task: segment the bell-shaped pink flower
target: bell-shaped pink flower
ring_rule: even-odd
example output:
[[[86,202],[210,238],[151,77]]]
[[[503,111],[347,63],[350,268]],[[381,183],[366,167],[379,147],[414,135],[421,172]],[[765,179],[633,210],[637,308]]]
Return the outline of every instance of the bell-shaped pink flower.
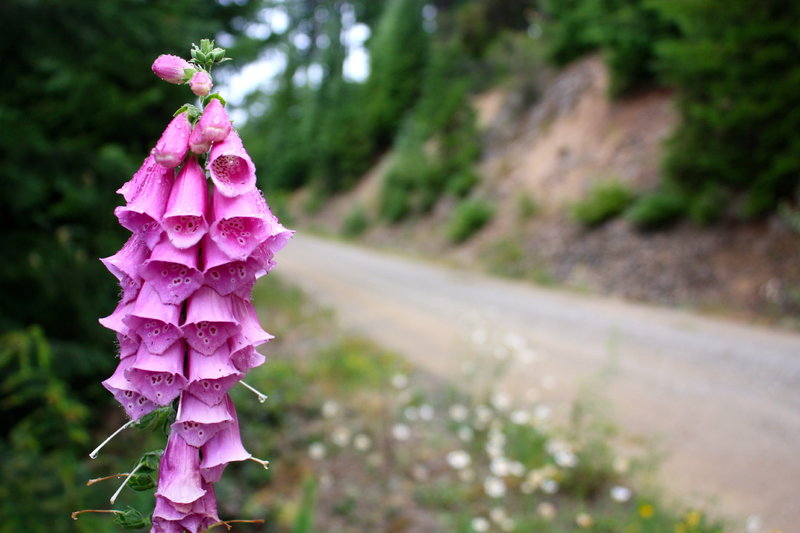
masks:
[[[254,250],[249,258],[257,262],[260,268],[256,273],[256,278],[259,278],[267,274],[275,265],[274,258],[275,254],[283,248],[294,234],[294,231],[287,229],[275,220],[271,228],[272,234]]]
[[[232,418],[229,414],[225,405],[222,401],[215,405],[209,405],[192,395],[184,392],[181,396],[180,414],[172,425],[173,430],[181,435],[188,444],[197,447],[201,447],[220,430],[232,423]]]
[[[204,154],[210,149],[212,142],[204,138],[198,122],[193,128],[189,138],[189,148],[192,153],[197,154]]]
[[[272,215],[263,198],[257,190],[231,198],[221,195],[216,189],[212,196],[212,202],[213,222],[209,230],[209,234],[222,251],[232,259],[244,261],[251,255],[256,248],[272,234],[273,225],[277,223],[277,219]]]
[[[114,212],[122,226],[136,234],[151,248],[159,241],[162,230],[160,222],[166,206],[173,180],[171,171],[162,167],[161,171],[155,171],[146,173],[141,184],[135,191],[131,190],[131,199],[126,206],[117,207]]]
[[[228,390],[242,378],[242,374],[234,367],[231,361],[228,346],[224,345],[219,348],[211,355],[205,355],[190,348],[187,361],[187,369],[188,383],[185,390],[198,399],[210,406],[218,404],[224,399]]]
[[[190,157],[186,162],[177,176],[173,186],[163,215],[162,224],[173,245],[179,248],[186,248],[197,244],[206,233],[208,228],[206,220],[208,203],[207,181],[204,172],[194,157]]]
[[[133,384],[125,378],[125,373],[133,364],[135,358],[129,357],[121,360],[112,376],[102,382],[102,384],[114,397],[122,406],[126,412],[133,420],[137,420],[143,416],[155,410],[157,406],[139,393]]]
[[[185,158],[189,148],[189,137],[192,129],[186,113],[181,113],[173,119],[163,133],[152,152],[153,156],[158,163],[166,168],[174,168],[181,164]]]
[[[162,354],[158,355],[150,352],[143,343],[137,353],[133,363],[125,372],[125,376],[137,391],[155,404],[163,406],[167,405],[180,395],[187,381],[183,374],[185,347],[183,342],[176,342]]]
[[[234,405],[230,398],[226,396],[225,403],[233,420],[232,424],[220,431],[202,447],[202,454],[203,458],[200,467],[202,476],[205,481],[211,483],[217,482],[220,478],[224,469],[230,462],[248,460],[251,456],[242,445],[238,421]]]
[[[179,306],[170,304],[164,304],[151,282],[144,282],[130,314],[122,320],[134,332],[139,336],[150,352],[157,354],[162,353],[182,336],[179,324],[181,310]]]
[[[201,70],[194,73],[189,83],[191,91],[196,95],[201,97],[206,96],[210,93],[212,86],[212,81],[210,75],[206,72]]]
[[[274,338],[273,336],[261,328],[256,310],[251,302],[232,295],[231,300],[234,315],[241,329],[241,333],[248,343],[254,346],[260,345]]]
[[[221,102],[217,99],[212,99],[206,106],[201,116],[196,125],[198,133],[198,138],[209,143],[220,143],[226,140],[232,129],[230,120]]]
[[[182,84],[185,80],[185,69],[195,69],[189,62],[177,56],[166,54],[162,54],[156,59],[152,65],[153,72],[161,79],[170,83],[177,84]]]
[[[119,251],[114,255],[99,259],[106,267],[119,281],[123,291],[121,302],[128,302],[136,297],[141,287],[142,279],[138,272],[139,267],[149,254],[149,250],[146,244],[137,234],[133,234]]]
[[[156,174],[162,175],[166,173],[165,168],[158,164],[151,153],[144,161],[141,166],[130,180],[121,186],[116,192],[122,195],[126,202],[130,203],[140,194],[151,175]]]
[[[160,461],[158,485],[156,495],[164,498],[180,511],[191,512],[191,504],[203,496],[207,491],[203,488],[199,468],[200,459],[198,449],[189,445],[178,433],[172,432],[169,437],[165,451]]]
[[[127,317],[133,312],[135,301],[131,301],[127,302],[120,302],[112,313],[112,314],[106,317],[103,317],[98,320],[100,324],[109,329],[124,337],[135,337],[135,333],[126,322]]]
[[[141,343],[136,335],[128,336],[117,332],[117,341],[119,356],[121,360],[136,354]]]
[[[230,337],[239,332],[239,327],[233,312],[230,299],[221,296],[208,286],[204,286],[199,289],[189,298],[187,306],[186,319],[182,329],[188,343],[192,348],[206,355],[210,355],[221,346],[225,345]]]
[[[229,340],[230,360],[234,367],[244,375],[251,369],[260,366],[265,362],[266,358],[261,354],[256,351],[252,344],[250,344],[244,336],[240,334],[233,337]]]
[[[206,531],[209,527],[220,521],[217,512],[217,501],[212,485],[203,483],[201,487],[207,492],[189,505],[177,505],[162,496],[156,495],[156,502],[153,514],[153,528],[150,533],[173,532],[182,533],[185,529],[192,533],[198,533]],[[178,509],[188,508],[185,512]]]
[[[231,260],[208,235],[203,241],[204,259],[204,271],[205,283],[211,287],[223,297],[233,293],[239,294],[241,290],[248,295],[256,279],[256,274],[262,270],[260,264],[252,258],[245,261],[237,260]]]
[[[142,279],[149,281],[161,299],[162,303],[169,304],[180,304],[199,288],[203,283],[204,275],[197,269],[198,261],[199,245],[184,249],[174,247],[168,238],[164,238],[159,244],[154,247],[151,256],[141,265],[140,272]]]
[[[255,167],[251,159],[245,150],[239,137],[235,130],[231,129],[225,140],[214,144],[210,152],[208,168],[217,191],[224,196],[233,197],[254,191],[256,183]]]

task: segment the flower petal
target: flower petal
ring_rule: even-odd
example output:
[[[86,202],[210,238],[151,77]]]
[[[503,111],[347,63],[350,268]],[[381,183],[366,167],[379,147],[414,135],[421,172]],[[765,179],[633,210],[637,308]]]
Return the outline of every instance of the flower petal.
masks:
[[[243,299],[236,297],[232,297],[233,311],[237,321],[241,328],[241,334],[251,345],[257,346],[275,338],[260,327],[257,313],[252,303]]]
[[[159,241],[162,230],[160,222],[166,206],[172,184],[172,171],[161,167],[160,171],[147,174],[138,193],[126,205],[115,208],[114,212],[122,226],[140,236],[150,249]]]
[[[178,305],[164,304],[151,282],[144,282],[131,313],[123,321],[134,332],[140,337],[142,341],[152,353],[160,354],[183,335],[178,324],[181,309]]]
[[[226,396],[225,403],[233,420],[232,424],[219,432],[202,447],[202,454],[203,458],[200,467],[202,476],[205,481],[211,483],[218,481],[226,465],[231,462],[248,460],[251,456],[244,448],[241,442],[238,420],[233,403],[230,398]]]
[[[181,397],[180,415],[172,425],[173,430],[181,435],[188,444],[197,447],[201,447],[220,430],[232,423],[232,418],[228,413],[225,405],[222,401],[215,405],[209,405],[192,395],[184,392]]]
[[[195,158],[191,157],[186,162],[177,176],[173,185],[162,220],[162,224],[173,245],[179,248],[186,248],[197,244],[207,231],[208,190],[205,174]]]
[[[210,355],[221,346],[225,345],[229,337],[237,333],[240,329],[234,315],[230,298],[221,296],[209,286],[203,286],[188,299],[186,319],[182,329],[187,341],[192,348],[206,355]]]
[[[264,199],[258,190],[232,198],[224,197],[219,191],[215,190],[212,197],[213,222],[209,231],[210,236],[225,254],[236,260],[246,260],[257,247],[272,235],[273,225],[277,224],[277,220],[271,213]]]
[[[175,168],[183,162],[187,154],[189,147],[189,138],[191,131],[191,125],[187,117],[187,113],[183,112],[176,116],[167,126],[152,152],[154,158],[159,164],[168,169]]]
[[[210,153],[208,168],[216,189],[223,195],[227,197],[232,197],[244,194],[255,190],[256,182],[255,166],[243,146],[241,139],[235,130],[231,129],[223,141],[214,143]]]
[[[164,304],[180,304],[190,296],[203,284],[204,276],[196,267],[198,263],[199,245],[184,249],[180,249],[173,246],[169,239],[164,238],[159,244],[154,247],[149,259],[142,264],[140,270],[142,278],[150,282]]]
[[[206,284],[223,296],[237,292],[244,287],[245,293],[249,293],[256,279],[256,274],[261,270],[261,266],[255,259],[249,259],[245,261],[230,259],[217,245],[212,239],[206,237],[203,242],[204,256],[204,275]]]
[[[158,355],[150,352],[144,344],[140,348],[133,363],[125,372],[125,376],[138,392],[154,403],[163,406],[167,405],[179,396],[187,381],[183,374],[185,347],[183,342],[176,342],[162,354]]]
[[[258,367],[264,363],[266,359],[264,356],[256,351],[252,344],[249,343],[245,337],[241,335],[233,336],[229,341],[230,359],[234,367],[241,373],[246,374],[252,368]]]
[[[191,446],[178,434],[174,432],[170,434],[165,452],[160,461],[158,486],[156,494],[165,498],[174,504],[191,504],[206,494],[206,490],[201,486],[202,483],[199,470],[199,450]]]
[[[189,380],[186,390],[200,400],[210,406],[216,405],[224,400],[227,391],[242,378],[242,374],[238,371],[231,361],[229,350],[227,344],[218,348],[212,355],[208,356],[189,348],[187,368],[187,375]]]
[[[134,358],[129,358],[121,360],[112,376],[102,382],[102,384],[114,397],[122,406],[128,415],[134,420],[136,420],[156,409],[156,405],[143,396],[136,390],[134,385],[125,378],[125,371],[132,366],[134,362]]]

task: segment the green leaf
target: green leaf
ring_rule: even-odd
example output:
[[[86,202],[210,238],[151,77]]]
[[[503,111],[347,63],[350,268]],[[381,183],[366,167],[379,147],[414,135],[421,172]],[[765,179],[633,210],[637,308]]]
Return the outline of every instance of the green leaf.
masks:
[[[125,512],[116,515],[114,519],[115,523],[126,529],[142,529],[150,526],[150,520],[137,510],[135,508],[129,507]]]
[[[149,490],[155,487],[156,485],[155,479],[153,477],[150,473],[138,473],[131,476],[127,486],[133,490],[138,491],[144,491]]]
[[[227,103],[225,99],[218,93],[214,93],[205,97],[203,101],[204,105],[208,105],[208,104],[212,99],[216,99],[220,101],[224,107]]]

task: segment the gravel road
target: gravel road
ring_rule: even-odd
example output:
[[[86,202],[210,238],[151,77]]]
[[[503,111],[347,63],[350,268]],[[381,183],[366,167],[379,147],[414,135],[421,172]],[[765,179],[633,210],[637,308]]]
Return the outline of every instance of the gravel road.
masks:
[[[363,333],[429,371],[457,380],[459,365],[483,338],[523,339],[530,348],[527,361],[518,362],[501,385],[521,399],[537,390],[556,410],[565,408],[587,384],[598,384],[613,413],[614,420],[630,442],[651,441],[666,454],[659,476],[669,491],[685,502],[711,502],[716,509],[743,524],[746,516],[757,515],[767,531],[779,529],[786,533],[800,530],[800,335],[680,312],[534,286],[443,267],[307,235],[296,235],[279,257],[279,276],[302,287],[313,299],[336,310],[343,326]]]

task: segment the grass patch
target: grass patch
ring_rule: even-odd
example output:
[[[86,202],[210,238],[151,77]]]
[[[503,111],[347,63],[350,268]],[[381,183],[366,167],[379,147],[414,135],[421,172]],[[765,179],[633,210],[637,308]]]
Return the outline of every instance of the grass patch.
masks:
[[[341,229],[341,234],[346,237],[351,238],[355,238],[364,234],[369,227],[370,221],[365,209],[361,205],[356,205],[343,221]]]

